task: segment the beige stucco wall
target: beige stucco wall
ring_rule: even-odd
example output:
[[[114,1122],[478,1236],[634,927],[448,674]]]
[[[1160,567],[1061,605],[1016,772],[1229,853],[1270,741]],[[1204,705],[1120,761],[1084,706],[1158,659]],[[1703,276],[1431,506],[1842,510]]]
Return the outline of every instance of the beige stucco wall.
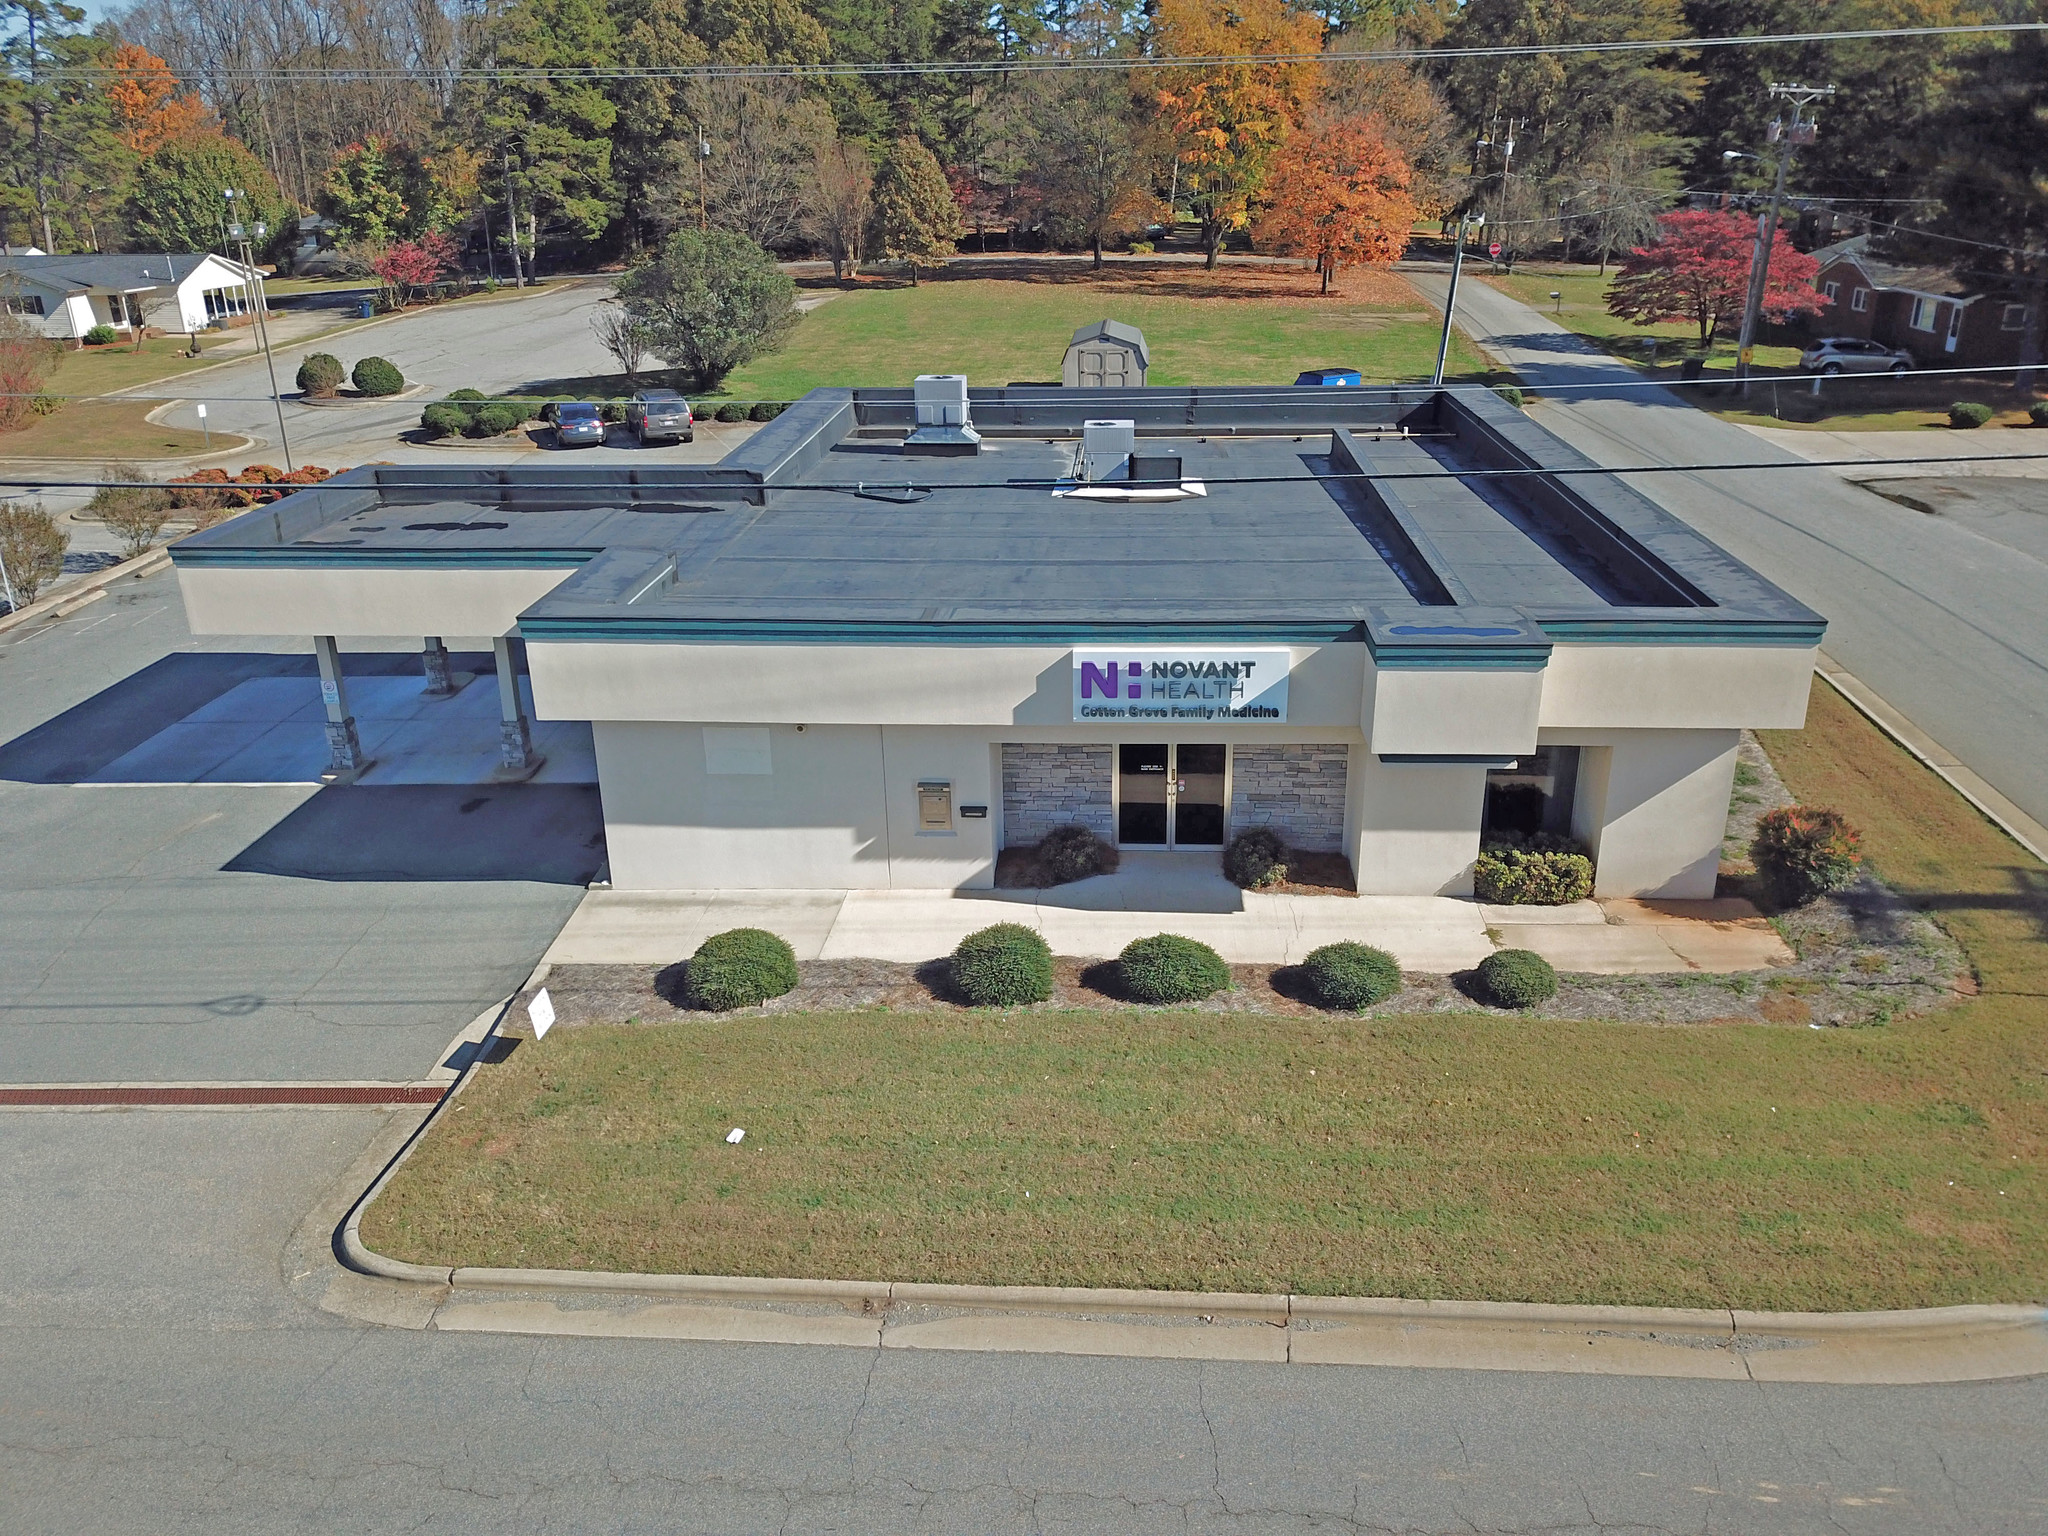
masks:
[[[1360,749],[1352,752],[1349,785],[1353,805],[1350,855],[1361,894],[1470,895],[1479,839],[1485,769],[1480,765],[1382,764],[1374,753]]]
[[[1377,754],[1497,754],[1509,756],[1534,749],[1538,727],[1538,711],[1545,684],[1541,670],[1382,670],[1367,664],[1364,726]]]
[[[576,572],[571,568],[516,568],[463,570],[374,567],[265,568],[177,567],[190,629],[196,634],[343,635],[364,637],[497,636],[512,632],[520,613]],[[571,710],[550,717],[586,719],[592,715]]]
[[[1593,849],[1596,865],[1596,895],[1707,898],[1714,894],[1740,736],[1737,730],[1590,731],[1556,733],[1582,747],[1574,832]]]
[[[1817,652],[1813,647],[1557,645],[1543,675],[1540,723],[1543,728],[1580,727],[1651,729],[1797,729],[1803,726]]]

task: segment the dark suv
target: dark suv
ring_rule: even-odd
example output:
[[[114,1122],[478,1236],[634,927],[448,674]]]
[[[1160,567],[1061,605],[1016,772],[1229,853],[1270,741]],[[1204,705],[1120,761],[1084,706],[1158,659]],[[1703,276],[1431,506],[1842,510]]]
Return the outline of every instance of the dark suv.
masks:
[[[640,445],[659,440],[690,442],[694,441],[694,420],[690,405],[676,391],[667,389],[649,389],[634,393],[626,409],[626,421]]]

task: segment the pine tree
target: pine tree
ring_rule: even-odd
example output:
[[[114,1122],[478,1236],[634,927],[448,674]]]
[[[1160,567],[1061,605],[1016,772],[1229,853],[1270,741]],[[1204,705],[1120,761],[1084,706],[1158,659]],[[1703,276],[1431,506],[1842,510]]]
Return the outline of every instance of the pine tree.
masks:
[[[915,287],[919,266],[943,268],[965,230],[951,189],[935,157],[920,141],[907,135],[895,142],[877,177],[873,196],[880,255],[884,258],[907,263]]]

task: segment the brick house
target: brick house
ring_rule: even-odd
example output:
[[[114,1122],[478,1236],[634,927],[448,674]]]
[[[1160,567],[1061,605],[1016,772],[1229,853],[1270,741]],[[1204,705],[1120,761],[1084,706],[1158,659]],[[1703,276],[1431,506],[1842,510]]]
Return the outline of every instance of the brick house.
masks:
[[[1909,350],[1924,367],[1994,367],[2019,365],[2032,316],[2026,295],[2012,288],[1975,287],[1944,267],[1905,265],[1871,253],[1869,236],[1859,236],[1813,252],[1821,266],[1814,284],[1829,304],[1806,324],[1813,334],[1864,338]]]

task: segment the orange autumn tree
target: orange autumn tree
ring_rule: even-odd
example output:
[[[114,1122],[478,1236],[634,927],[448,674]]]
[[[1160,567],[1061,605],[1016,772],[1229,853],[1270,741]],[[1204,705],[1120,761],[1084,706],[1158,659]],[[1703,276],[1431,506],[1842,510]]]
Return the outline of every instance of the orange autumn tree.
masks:
[[[136,44],[122,44],[108,61],[115,72],[105,91],[115,119],[117,136],[137,155],[147,157],[163,145],[211,127],[210,115],[198,96],[181,93],[180,82],[164,60]]]
[[[1342,120],[1317,131],[1297,134],[1276,155],[1266,187],[1267,204],[1254,229],[1259,243],[1280,251],[1313,259],[1326,294],[1337,271],[1345,265],[1390,266],[1404,251],[1418,210],[1408,190],[1412,172],[1402,156],[1387,141],[1383,126],[1376,118]]]
[[[1276,153],[1315,101],[1319,81],[1314,57],[1321,47],[1324,25],[1318,16],[1280,0],[1159,0],[1154,19],[1154,50],[1161,55],[1216,60],[1212,64],[1164,67],[1152,76],[1161,120],[1176,141],[1179,177],[1201,226],[1208,267],[1214,268],[1226,233],[1244,227]]]

